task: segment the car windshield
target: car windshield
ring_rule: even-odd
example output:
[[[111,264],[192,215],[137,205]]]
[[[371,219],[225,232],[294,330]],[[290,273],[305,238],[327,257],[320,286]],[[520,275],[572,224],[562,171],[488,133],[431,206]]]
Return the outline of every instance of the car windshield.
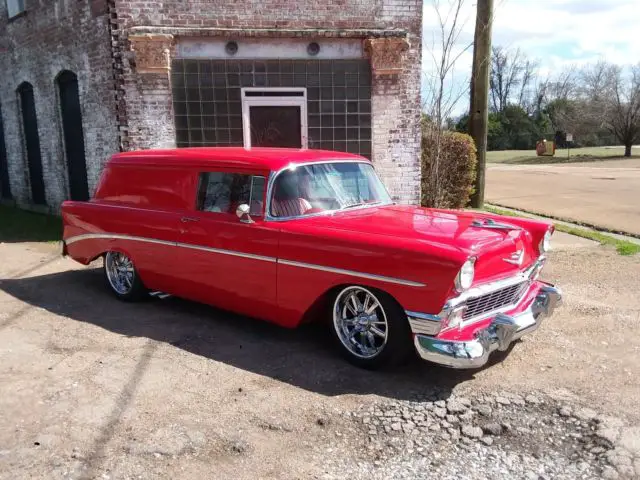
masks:
[[[333,163],[322,163],[293,167],[279,174],[276,178],[272,193],[270,212],[272,217],[292,217],[358,207],[391,203],[391,198],[371,165],[367,163],[355,162],[335,162]]]

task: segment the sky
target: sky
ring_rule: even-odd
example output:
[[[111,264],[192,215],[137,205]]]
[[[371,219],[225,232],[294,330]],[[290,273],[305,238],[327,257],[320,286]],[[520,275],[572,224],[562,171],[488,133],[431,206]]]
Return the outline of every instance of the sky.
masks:
[[[560,70],[595,62],[601,59],[622,65],[636,64],[640,62],[640,0],[494,0],[494,17],[492,43],[513,50],[518,48],[531,59],[540,61],[540,72],[542,76],[552,75]],[[439,50],[436,45],[439,40],[437,17],[434,10],[434,0],[425,0],[423,19],[423,69],[427,79],[433,67],[433,56],[439,58]],[[459,19],[464,24],[454,53],[459,53],[472,42],[475,25],[476,0],[465,0]],[[448,86],[454,97],[464,88],[470,73],[472,53],[471,47],[460,56]],[[457,102],[453,114],[461,114],[468,108],[468,94]],[[446,16],[450,5],[458,0],[439,0],[441,13]]]

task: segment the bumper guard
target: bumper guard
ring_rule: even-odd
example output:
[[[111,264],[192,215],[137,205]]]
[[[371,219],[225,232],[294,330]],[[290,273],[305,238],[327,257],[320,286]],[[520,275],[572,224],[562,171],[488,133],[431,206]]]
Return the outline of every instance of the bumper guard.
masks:
[[[425,360],[442,365],[459,369],[478,368],[487,363],[490,354],[495,350],[506,351],[512,342],[527,334],[536,330],[544,318],[552,315],[555,308],[562,304],[562,294],[559,288],[544,284],[528,309],[514,316],[498,314],[488,327],[478,332],[475,339],[467,341],[455,341],[439,339],[432,336],[417,334],[414,341],[415,347],[419,355]]]

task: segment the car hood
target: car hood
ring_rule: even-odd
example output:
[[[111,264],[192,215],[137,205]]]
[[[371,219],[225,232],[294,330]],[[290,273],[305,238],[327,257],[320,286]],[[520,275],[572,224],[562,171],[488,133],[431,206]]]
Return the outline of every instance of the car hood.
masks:
[[[521,227],[510,223],[506,219],[482,213],[462,211],[431,209],[419,207],[396,205],[340,211],[328,216],[315,217],[314,220],[329,228],[345,230],[366,234],[392,236],[413,240],[433,247],[456,248],[467,257],[476,257],[476,278],[486,278],[505,275],[505,273],[519,270],[533,262],[537,256],[537,251],[534,247],[530,233]]]

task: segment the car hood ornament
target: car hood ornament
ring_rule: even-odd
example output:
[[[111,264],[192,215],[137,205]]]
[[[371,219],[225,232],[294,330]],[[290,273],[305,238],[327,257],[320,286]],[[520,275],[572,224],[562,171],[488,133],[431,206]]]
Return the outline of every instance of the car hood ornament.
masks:
[[[498,222],[489,218],[484,219],[476,219],[472,221],[471,225],[475,227],[488,228],[492,229],[515,230],[521,229],[519,227],[514,225]]]

